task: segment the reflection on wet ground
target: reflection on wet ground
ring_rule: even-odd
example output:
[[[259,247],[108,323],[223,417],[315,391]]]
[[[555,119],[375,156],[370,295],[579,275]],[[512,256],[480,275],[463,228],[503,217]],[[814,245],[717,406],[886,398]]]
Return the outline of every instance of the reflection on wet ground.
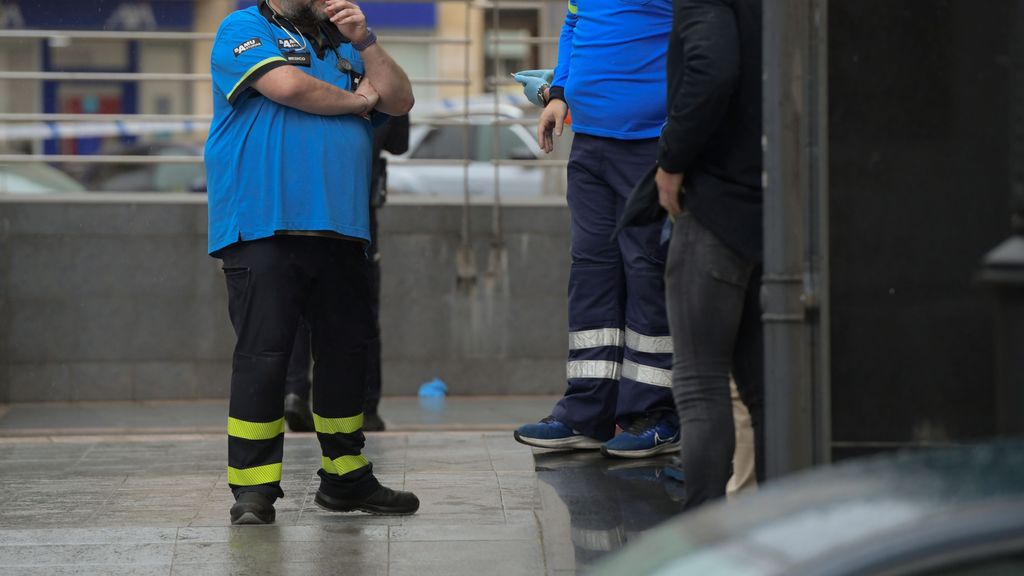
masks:
[[[540,521],[542,525],[549,573],[580,571],[591,566],[602,557],[621,548],[642,533],[680,513],[685,487],[668,467],[670,457],[636,460],[607,459],[596,452],[539,452],[535,454],[536,471],[541,498]]]
[[[564,575],[577,573],[679,511],[683,485],[665,475],[666,459],[640,461],[604,459],[599,453],[535,453],[514,441],[508,432],[422,432],[371,434],[366,449],[383,483],[418,493],[423,506],[412,518],[328,513],[313,505],[319,451],[313,435],[291,435],[286,439],[283,487],[287,496],[278,503],[278,523],[268,527],[229,527],[230,496],[224,473],[226,442],[222,435],[83,436],[0,438],[0,574],[247,574],[439,574]]]

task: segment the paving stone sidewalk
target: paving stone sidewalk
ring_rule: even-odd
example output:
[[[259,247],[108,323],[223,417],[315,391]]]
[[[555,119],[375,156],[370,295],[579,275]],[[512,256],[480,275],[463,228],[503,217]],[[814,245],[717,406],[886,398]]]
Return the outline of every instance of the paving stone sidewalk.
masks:
[[[314,434],[286,434],[282,485],[286,495],[277,505],[277,522],[271,526],[230,527],[228,511],[233,500],[226,481],[225,401],[0,405],[0,576],[71,575],[419,575],[568,576],[582,571],[679,511],[681,485],[665,478],[666,458],[637,461],[608,460],[595,451],[559,453],[532,449],[515,442],[510,432],[516,425],[543,416],[554,401],[549,397],[451,398],[439,406],[412,398],[385,398],[381,410],[392,431],[368,434],[366,450],[381,481],[390,486],[415,492],[421,500],[420,512],[407,518],[324,512],[313,503],[321,454]]]
[[[279,501],[277,523],[267,527],[229,527],[228,509],[232,501],[225,474],[226,439],[219,435],[175,435],[121,437],[7,438],[0,441],[0,574],[161,574],[391,574],[546,574],[546,569],[537,514],[540,505],[532,452],[502,433],[371,434],[366,449],[382,482],[394,487],[414,491],[422,501],[420,513],[409,517],[384,517],[326,512],[313,505],[320,456],[314,435],[292,435],[286,439],[283,478],[284,499]]]

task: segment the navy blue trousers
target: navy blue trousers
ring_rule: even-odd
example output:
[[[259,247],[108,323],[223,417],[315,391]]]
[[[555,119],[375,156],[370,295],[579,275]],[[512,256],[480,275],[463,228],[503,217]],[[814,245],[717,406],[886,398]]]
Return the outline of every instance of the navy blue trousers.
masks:
[[[666,418],[678,420],[671,391],[672,344],[665,307],[663,278],[667,247],[660,242],[662,224],[626,228],[614,241],[611,236],[633,187],[657,160],[658,139],[624,140],[576,134],[568,163],[568,201],[571,217],[571,265],[568,296],[569,314],[569,355],[567,367],[568,388],[551,415],[584,434],[603,441],[613,437],[616,424],[646,413],[663,413]]]

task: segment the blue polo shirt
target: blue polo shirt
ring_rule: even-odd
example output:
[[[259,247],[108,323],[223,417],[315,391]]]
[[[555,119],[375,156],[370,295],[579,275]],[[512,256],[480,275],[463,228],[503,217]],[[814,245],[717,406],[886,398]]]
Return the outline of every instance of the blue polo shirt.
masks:
[[[551,85],[564,88],[564,97],[571,111],[573,131],[590,135],[629,140],[659,137],[667,115],[666,63],[668,42],[673,22],[673,0],[568,0],[568,9],[561,33],[558,49],[558,61]]]
[[[205,149],[208,185],[209,219],[208,252],[213,255],[230,244],[272,236],[279,230],[330,231],[369,242],[369,197],[372,151],[372,129],[370,121],[354,115],[326,116],[311,114],[275,103],[250,87],[259,77],[275,67],[291,65],[312,76],[348,91],[353,89],[353,75],[365,72],[360,54],[329,23],[321,28],[333,38],[319,56],[313,41],[290,28],[291,35],[281,26],[289,26],[284,19],[273,20],[267,6],[261,5],[229,14],[218,29],[211,55],[213,83],[214,115]]]

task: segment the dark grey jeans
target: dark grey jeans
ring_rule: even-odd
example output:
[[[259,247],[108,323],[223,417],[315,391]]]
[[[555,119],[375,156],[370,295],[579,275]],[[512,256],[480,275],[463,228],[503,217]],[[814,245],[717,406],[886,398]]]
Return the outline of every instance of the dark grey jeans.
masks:
[[[691,509],[707,501],[724,496],[731,473],[735,439],[729,381],[731,371],[741,396],[750,411],[755,435],[757,479],[764,481],[763,434],[763,335],[759,297],[761,265],[742,257],[723,244],[688,212],[677,218],[668,252],[666,274],[667,309],[674,346],[673,373],[673,392],[680,418],[682,467],[686,476],[686,508]]]

